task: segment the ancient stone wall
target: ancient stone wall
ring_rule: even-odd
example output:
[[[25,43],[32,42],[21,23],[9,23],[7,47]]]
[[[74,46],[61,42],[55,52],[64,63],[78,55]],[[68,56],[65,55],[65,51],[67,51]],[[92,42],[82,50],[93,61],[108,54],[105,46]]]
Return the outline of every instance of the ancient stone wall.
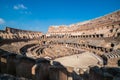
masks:
[[[36,39],[40,38],[41,35],[42,37],[42,33],[41,32],[37,32],[24,30],[17,29],[6,27],[5,31],[0,31],[0,38],[3,39]]]
[[[89,76],[89,80],[119,80],[120,78],[119,74],[120,74],[119,70],[120,72],[120,68],[114,68],[116,67],[108,68],[109,67],[105,68],[104,67],[100,68],[95,66],[96,67],[91,67],[90,70]]]
[[[88,35],[93,34],[91,35],[98,34],[103,34],[107,37],[108,37],[114,34],[110,33],[110,30],[114,28],[116,29],[117,27],[117,29],[120,28],[120,19],[119,14],[120,16],[120,11],[117,11],[108,15],[106,15],[102,17],[91,20],[81,23],[75,24],[68,26],[56,26],[58,27],[54,26],[56,27],[53,26],[48,29],[48,33],[52,35],[52,34],[55,35],[60,34],[58,35],[64,34],[79,35]]]
[[[103,63],[97,63],[98,65],[106,68],[107,67],[118,67],[120,62],[120,11],[117,11],[110,14],[91,20],[80,23],[74,24],[68,26],[64,25],[54,27],[54,26],[50,27],[47,34],[44,34],[44,35],[40,32],[29,31],[25,30],[21,30],[7,27],[6,30],[0,30],[0,59],[0,72],[4,74],[4,73],[9,74],[16,76],[23,77],[30,79],[37,80],[41,79],[44,80],[76,80],[76,78],[73,78],[76,73],[67,71],[66,66],[63,66],[50,64],[50,62],[45,60],[36,60],[40,58],[45,58],[51,60],[61,57],[79,54],[86,51],[94,53],[102,59],[103,59]],[[91,68],[88,75],[85,80],[98,80],[98,78],[101,80],[107,79],[108,80],[112,80],[117,77],[115,77],[111,76],[111,72],[107,71],[103,69],[95,68]],[[101,73],[105,73],[104,72],[110,75],[105,76]],[[16,54],[13,54],[20,51],[20,55]],[[85,75],[81,75],[82,77],[87,76]],[[80,75],[77,75],[77,77],[80,77]],[[50,73],[52,72],[53,74]]]

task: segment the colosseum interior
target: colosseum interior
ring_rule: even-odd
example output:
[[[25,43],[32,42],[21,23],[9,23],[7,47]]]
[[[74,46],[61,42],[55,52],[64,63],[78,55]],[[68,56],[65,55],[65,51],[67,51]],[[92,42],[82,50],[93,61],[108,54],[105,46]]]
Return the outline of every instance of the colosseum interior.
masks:
[[[30,31],[11,28],[7,26],[5,30],[0,30],[0,80],[120,80],[120,10],[114,12],[98,18],[83,22],[69,25],[69,26],[64,25],[56,26],[50,26],[47,33],[45,35],[41,32]]]

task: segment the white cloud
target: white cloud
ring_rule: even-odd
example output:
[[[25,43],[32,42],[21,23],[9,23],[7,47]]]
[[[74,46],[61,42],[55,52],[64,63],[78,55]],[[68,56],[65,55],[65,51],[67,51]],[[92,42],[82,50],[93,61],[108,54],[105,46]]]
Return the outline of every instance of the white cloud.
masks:
[[[13,9],[17,10],[22,9],[27,9],[27,7],[22,4],[17,4],[19,5],[15,5],[14,4]]]
[[[0,19],[0,24],[4,24],[5,22],[5,20],[1,18]]]

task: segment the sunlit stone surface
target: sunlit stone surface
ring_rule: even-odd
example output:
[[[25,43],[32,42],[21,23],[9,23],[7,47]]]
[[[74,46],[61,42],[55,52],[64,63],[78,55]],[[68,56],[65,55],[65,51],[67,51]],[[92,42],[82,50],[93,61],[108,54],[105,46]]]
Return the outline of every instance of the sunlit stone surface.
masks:
[[[0,30],[0,80],[14,79],[17,80],[120,80],[120,12],[119,10],[110,14],[94,19],[87,21],[69,25],[69,26],[64,25],[56,26],[50,26],[47,33],[45,35],[41,32],[30,31],[11,28],[7,26],[5,30]]]

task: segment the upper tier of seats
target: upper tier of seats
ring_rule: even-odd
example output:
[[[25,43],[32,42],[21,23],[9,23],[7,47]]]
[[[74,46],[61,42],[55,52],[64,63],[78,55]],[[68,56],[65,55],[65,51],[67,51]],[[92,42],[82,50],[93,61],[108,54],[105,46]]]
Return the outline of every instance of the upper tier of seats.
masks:
[[[119,19],[120,15],[120,10],[117,11],[112,13],[101,17],[98,17],[98,18],[86,21],[75,24],[70,25],[68,26],[62,25],[55,27],[57,26],[53,26],[49,27],[48,32],[52,34],[53,33],[66,33],[67,32],[68,33],[79,31],[77,32],[82,31],[87,31],[93,29],[91,30],[96,29],[107,27],[112,24],[114,25],[114,23],[116,23],[120,21],[120,17]]]
[[[8,27],[7,26],[5,30],[0,30],[0,38],[3,39],[36,39],[40,38],[41,35],[42,37],[42,32],[29,31],[25,30],[16,29]]]

